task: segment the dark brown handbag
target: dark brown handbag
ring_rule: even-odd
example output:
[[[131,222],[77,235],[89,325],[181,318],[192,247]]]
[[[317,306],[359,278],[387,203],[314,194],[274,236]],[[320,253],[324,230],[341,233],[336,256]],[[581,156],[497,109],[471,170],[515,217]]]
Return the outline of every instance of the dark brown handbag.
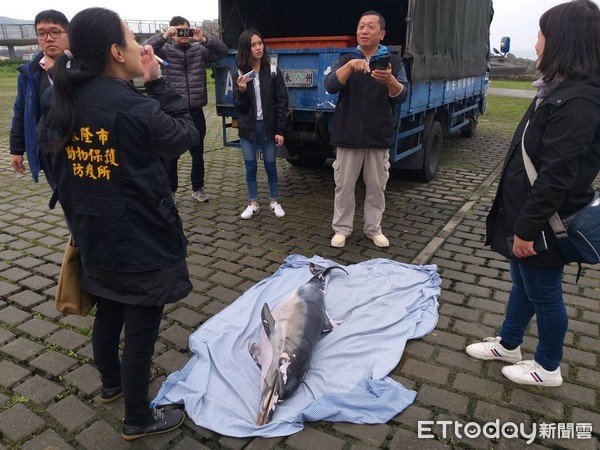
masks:
[[[80,284],[80,252],[78,247],[72,245],[73,241],[71,236],[69,236],[61,267],[55,298],[56,309],[63,314],[72,314],[86,316],[96,303],[94,296],[83,290]]]

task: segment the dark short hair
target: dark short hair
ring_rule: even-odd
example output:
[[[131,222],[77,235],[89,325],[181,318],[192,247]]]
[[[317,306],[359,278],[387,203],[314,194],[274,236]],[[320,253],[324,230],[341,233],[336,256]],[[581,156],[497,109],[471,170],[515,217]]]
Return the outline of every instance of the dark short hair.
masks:
[[[373,10],[371,10],[364,12],[361,16],[361,18],[368,15],[374,15],[378,17],[381,30],[385,30],[385,20],[383,16],[383,15],[378,12]]]
[[[175,26],[185,24],[189,27],[190,27],[190,24],[188,20],[181,16],[173,16],[170,21],[169,24],[169,26]]]
[[[588,77],[596,77],[600,75],[600,10],[596,4],[589,0],[574,0],[569,2],[560,4],[548,10],[540,17],[539,26],[545,40],[543,54],[538,68],[546,82],[552,80],[557,74],[567,78]]]
[[[65,15],[61,11],[50,9],[39,12],[36,16],[34,20],[34,25],[36,29],[39,23],[44,22],[60,25],[66,29],[68,29],[69,21]]]

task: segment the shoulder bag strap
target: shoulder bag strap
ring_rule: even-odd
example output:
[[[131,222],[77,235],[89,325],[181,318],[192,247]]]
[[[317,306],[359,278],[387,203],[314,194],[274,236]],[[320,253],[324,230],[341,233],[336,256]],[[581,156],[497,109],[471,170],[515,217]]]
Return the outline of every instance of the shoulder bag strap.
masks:
[[[525,133],[529,125],[529,121],[527,121],[523,134],[521,142],[523,159],[526,171],[531,185],[533,186],[534,182],[537,177],[537,172],[533,164],[526,151],[525,144]],[[555,234],[558,238],[566,237],[567,233],[558,213],[555,212],[550,218],[549,222]]]

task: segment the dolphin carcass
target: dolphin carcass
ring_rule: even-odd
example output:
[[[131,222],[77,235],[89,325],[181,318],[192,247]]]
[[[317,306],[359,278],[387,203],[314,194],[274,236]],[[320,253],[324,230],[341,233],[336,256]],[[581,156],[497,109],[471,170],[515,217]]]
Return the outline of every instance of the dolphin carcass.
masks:
[[[311,264],[310,268],[314,275],[309,281],[295,290],[271,311],[268,304],[264,304],[261,313],[263,328],[260,333],[260,351],[254,343],[249,350],[261,369],[261,393],[259,410],[256,421],[257,425],[264,425],[270,421],[278,403],[288,398],[296,391],[307,371],[315,347],[321,335],[334,329],[340,322],[329,318],[324,301],[325,277],[331,269],[340,269],[347,273],[342,267],[334,266],[323,269]]]

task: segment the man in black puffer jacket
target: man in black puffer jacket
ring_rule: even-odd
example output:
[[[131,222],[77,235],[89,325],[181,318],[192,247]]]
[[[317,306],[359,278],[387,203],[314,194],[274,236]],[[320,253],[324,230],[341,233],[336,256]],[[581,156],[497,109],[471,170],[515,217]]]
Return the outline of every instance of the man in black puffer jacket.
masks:
[[[164,67],[165,77],[173,88],[183,97],[189,109],[197,129],[200,133],[200,144],[189,149],[192,159],[191,181],[192,185],[192,197],[201,202],[206,202],[210,199],[204,192],[204,139],[206,132],[206,123],[202,108],[207,104],[207,82],[206,65],[225,57],[229,49],[224,43],[211,36],[204,36],[200,28],[190,29],[190,24],[188,20],[180,16],[174,16],[169,23],[169,28],[162,34],[158,34],[149,38],[144,44],[152,45],[155,54],[167,61],[168,66]],[[178,184],[177,165],[179,157],[166,161],[173,195],[178,190]],[[171,38],[173,43],[166,43]],[[187,33],[192,35],[181,36]]]

